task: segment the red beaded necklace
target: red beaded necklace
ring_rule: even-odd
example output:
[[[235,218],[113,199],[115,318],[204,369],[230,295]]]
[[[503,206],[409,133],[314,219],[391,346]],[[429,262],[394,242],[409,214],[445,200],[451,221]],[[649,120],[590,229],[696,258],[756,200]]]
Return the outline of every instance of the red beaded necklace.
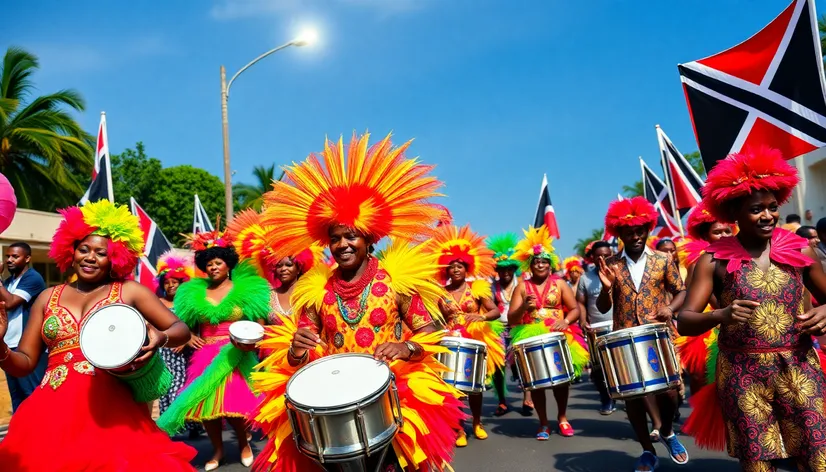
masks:
[[[378,270],[378,260],[373,257],[369,257],[367,266],[361,276],[356,280],[348,282],[341,279],[339,270],[335,272],[332,278],[332,288],[336,295],[345,300],[352,299],[361,295],[367,287],[373,280]]]

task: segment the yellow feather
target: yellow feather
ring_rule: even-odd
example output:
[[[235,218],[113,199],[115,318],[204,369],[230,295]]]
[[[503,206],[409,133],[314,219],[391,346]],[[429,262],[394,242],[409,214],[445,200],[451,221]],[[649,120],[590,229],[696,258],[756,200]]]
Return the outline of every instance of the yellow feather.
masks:
[[[484,279],[477,279],[471,283],[471,292],[472,296],[476,299],[484,299],[482,298],[492,299],[492,288],[491,284],[488,280]]]
[[[329,279],[332,275],[332,269],[323,263],[313,265],[315,266],[297,281],[290,301],[294,313],[299,314],[304,308],[320,308],[325,294],[325,287]]]
[[[390,276],[392,287],[400,294],[410,296],[418,294],[421,298],[429,314],[436,320],[443,323],[444,321],[438,306],[439,300],[444,298],[447,294],[444,288],[434,282],[432,276],[439,268],[435,255],[426,253],[423,245],[413,245],[406,242],[392,238],[389,247],[384,251],[381,266]]]

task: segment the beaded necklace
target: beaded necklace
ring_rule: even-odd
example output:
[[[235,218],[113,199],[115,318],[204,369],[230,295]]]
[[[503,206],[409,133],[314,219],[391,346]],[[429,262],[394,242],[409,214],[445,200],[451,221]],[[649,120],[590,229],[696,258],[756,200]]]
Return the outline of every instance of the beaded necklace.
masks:
[[[360,299],[358,309],[352,310],[345,305],[343,298],[336,293],[336,298],[339,310],[342,318],[349,326],[353,330],[355,330],[365,315],[368,297],[372,287],[372,280],[362,292]]]
[[[338,271],[333,275],[332,285],[341,317],[354,331],[366,313],[367,301],[372,288],[374,278],[378,270],[378,260],[374,258],[370,257],[364,272],[358,280],[350,282],[345,281],[341,279]],[[354,311],[347,307],[344,301],[353,299],[360,294],[359,306]]]

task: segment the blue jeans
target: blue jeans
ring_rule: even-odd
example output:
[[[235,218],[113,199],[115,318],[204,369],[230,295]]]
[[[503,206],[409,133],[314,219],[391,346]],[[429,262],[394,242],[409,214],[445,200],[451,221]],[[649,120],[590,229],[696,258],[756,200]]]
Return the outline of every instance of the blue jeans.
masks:
[[[40,384],[44,375],[48,361],[48,354],[43,352],[34,371],[25,377],[13,377],[6,372],[7,382],[12,403],[12,412],[16,411],[22,402],[31,395]]]

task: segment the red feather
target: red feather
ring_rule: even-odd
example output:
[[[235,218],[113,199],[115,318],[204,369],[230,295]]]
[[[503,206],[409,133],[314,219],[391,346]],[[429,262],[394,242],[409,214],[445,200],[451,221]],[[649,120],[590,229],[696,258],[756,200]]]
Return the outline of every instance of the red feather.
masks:
[[[683,433],[693,436],[698,447],[711,450],[724,451],[726,446],[726,426],[723,418],[723,414],[719,404],[716,384],[710,384],[700,389],[689,401],[693,411],[682,428]]]
[[[658,217],[656,208],[643,197],[634,197],[634,198],[615,201],[611,203],[605,218],[605,226],[610,235],[618,236],[618,231],[620,227],[642,226],[647,226],[649,231],[653,230],[656,224]]]

